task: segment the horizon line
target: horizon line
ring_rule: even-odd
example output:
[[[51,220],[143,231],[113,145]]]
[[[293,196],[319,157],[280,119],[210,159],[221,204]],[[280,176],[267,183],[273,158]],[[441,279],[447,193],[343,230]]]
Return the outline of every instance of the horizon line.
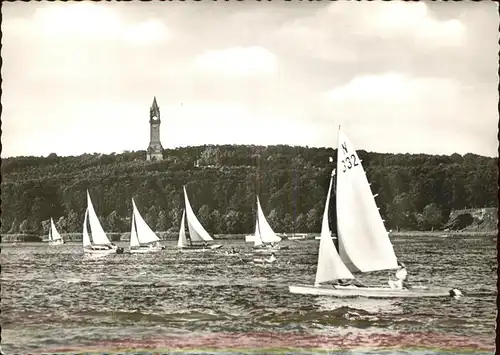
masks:
[[[228,143],[226,144],[213,144],[191,145],[177,146],[170,148],[163,148],[163,151],[184,149],[188,148],[211,147],[221,147],[225,146],[244,147],[262,147],[267,148],[283,146],[283,147],[313,149],[330,149],[334,150],[338,149],[337,147],[317,146],[282,144],[244,144]],[[87,154],[94,155],[111,155],[113,154],[118,155],[130,153],[147,152],[147,147],[146,149],[132,150],[125,149],[125,150],[110,152],[87,152],[61,155],[56,152],[52,152],[45,155],[20,155],[0,156],[0,159],[5,159],[29,157],[38,158],[47,158],[52,154],[56,154],[57,157],[79,157]],[[456,154],[462,156],[469,154],[475,155],[488,158],[499,158],[499,155],[484,155],[471,152],[464,153],[462,154],[457,152],[451,153],[431,153],[419,152],[415,153],[405,152],[390,152],[370,151],[363,149],[356,149],[357,152],[362,151],[367,153],[384,154],[391,154],[395,155],[399,154],[406,155],[416,155],[439,156],[451,156]]]

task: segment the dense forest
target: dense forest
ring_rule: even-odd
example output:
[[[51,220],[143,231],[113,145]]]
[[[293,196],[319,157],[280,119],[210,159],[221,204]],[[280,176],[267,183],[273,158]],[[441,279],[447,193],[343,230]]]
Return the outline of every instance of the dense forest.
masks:
[[[278,232],[319,232],[330,174],[336,163],[336,150],[329,148],[316,148],[281,146],[203,146],[164,150],[164,161],[146,162],[146,151],[128,152],[120,154],[86,154],[79,156],[60,157],[53,153],[46,157],[18,157],[3,159],[1,169],[2,233],[47,233],[49,217],[54,219],[61,232],[81,232],[86,202],[86,189],[90,192],[96,210],[106,232],[126,232],[130,230],[131,198],[135,199],[140,212],[153,229],[159,231],[178,230],[183,204],[182,185],[186,186],[192,207],[207,230],[212,234],[249,233],[253,231],[255,220],[255,197],[257,193],[271,226]],[[440,228],[447,220],[451,210],[474,207],[497,207],[497,159],[472,154],[444,156],[370,153],[358,151],[381,213],[388,229],[411,230],[426,230]],[[335,162],[329,163],[329,157],[333,157]]]

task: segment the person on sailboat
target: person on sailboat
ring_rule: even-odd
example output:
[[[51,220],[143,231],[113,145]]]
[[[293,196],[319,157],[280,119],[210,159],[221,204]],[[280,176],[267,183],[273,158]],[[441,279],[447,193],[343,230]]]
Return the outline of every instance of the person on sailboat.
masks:
[[[337,286],[347,286],[364,287],[368,287],[359,280],[355,279],[349,280],[351,279],[339,279],[332,285]]]
[[[407,277],[407,273],[405,264],[402,262],[398,262],[398,266],[399,266],[395,274],[395,276],[396,280],[389,280],[389,284],[391,288],[403,289],[406,285],[405,286],[405,281]]]

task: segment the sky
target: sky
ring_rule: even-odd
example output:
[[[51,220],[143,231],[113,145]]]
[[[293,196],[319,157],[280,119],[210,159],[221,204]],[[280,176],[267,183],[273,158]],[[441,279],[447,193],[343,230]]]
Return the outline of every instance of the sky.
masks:
[[[339,124],[357,150],[403,153],[498,155],[498,34],[497,5],[492,2],[246,2],[211,2],[88,2],[68,3],[46,2],[11,2],[2,4],[2,79],[2,157],[26,155],[45,156],[53,152],[59,155],[121,152],[125,150],[145,150],[149,142],[149,109],[155,95],[161,111],[161,138],[164,148],[217,144],[295,145],[336,148]]]

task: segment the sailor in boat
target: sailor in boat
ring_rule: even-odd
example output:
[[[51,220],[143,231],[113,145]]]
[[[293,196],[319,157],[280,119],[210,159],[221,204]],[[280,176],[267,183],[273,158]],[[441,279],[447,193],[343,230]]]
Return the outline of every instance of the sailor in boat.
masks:
[[[333,284],[333,286],[345,286],[364,287],[368,287],[360,281],[356,279],[351,279],[353,280],[347,279],[337,279]]]
[[[395,278],[396,280],[389,279],[388,283],[391,288],[400,289],[406,288],[407,284],[406,285],[405,281],[407,277],[407,271],[404,263],[398,261],[398,269],[395,274]]]

